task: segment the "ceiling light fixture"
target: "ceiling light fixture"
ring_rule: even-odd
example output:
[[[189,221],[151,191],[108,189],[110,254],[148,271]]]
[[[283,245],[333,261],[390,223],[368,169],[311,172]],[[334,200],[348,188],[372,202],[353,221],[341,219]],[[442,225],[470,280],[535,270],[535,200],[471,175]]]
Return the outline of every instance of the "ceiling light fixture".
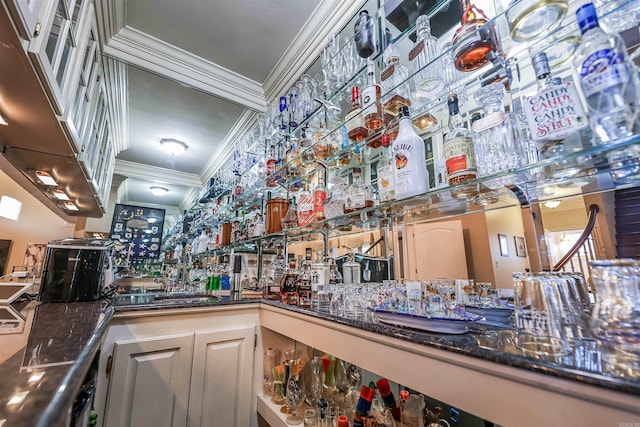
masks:
[[[544,201],[544,206],[550,209],[554,209],[558,207],[560,205],[561,201],[559,200],[550,200],[545,202]]]
[[[22,204],[18,199],[4,195],[0,197],[0,216],[12,220],[17,221],[21,212]]]
[[[53,191],[53,195],[56,199],[64,201],[69,201],[70,199],[69,197],[63,190],[59,189],[54,189]]]
[[[71,201],[68,201],[64,203],[65,210],[66,209],[72,211],[79,211],[79,209],[76,205],[76,204]]]
[[[49,186],[57,186],[57,183],[50,173],[44,171],[38,170],[36,170],[35,174],[37,179],[43,184]]]
[[[160,196],[159,197],[163,196],[169,192],[169,190],[168,189],[163,187],[153,186],[154,187],[150,187],[151,192],[156,196]]]
[[[162,139],[160,142],[162,148],[171,155],[175,155],[183,153],[188,147],[187,143],[174,139]]]

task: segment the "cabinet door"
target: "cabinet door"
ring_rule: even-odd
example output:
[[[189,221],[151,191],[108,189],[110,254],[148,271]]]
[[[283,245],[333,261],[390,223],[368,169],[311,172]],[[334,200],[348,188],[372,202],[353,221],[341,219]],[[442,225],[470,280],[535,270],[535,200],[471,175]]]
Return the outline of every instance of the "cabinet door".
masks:
[[[47,3],[39,20],[41,27],[40,33],[30,42],[28,50],[35,59],[35,65],[42,78],[44,86],[49,95],[56,114],[63,114],[73,90],[73,86],[80,68],[74,65],[78,60],[79,43],[82,38],[81,33],[92,14],[92,6],[89,0],[52,0]]]
[[[452,278],[468,278],[465,246],[461,220],[454,220],[405,226],[403,230],[403,240],[405,259],[405,278],[414,280],[425,279],[431,279],[447,277]]]
[[[254,327],[224,331],[203,333],[196,332],[189,409],[189,420],[188,425],[192,427],[209,426],[213,427],[230,426],[250,426],[254,347]]]
[[[18,28],[22,36],[29,40],[33,37],[36,31],[39,15],[44,3],[44,0],[15,0],[7,2],[14,16]]]
[[[189,399],[189,387],[193,350],[193,333],[172,336],[116,342],[114,348],[114,358],[108,396],[108,400],[105,418],[105,426],[122,427],[130,426],[141,427],[154,427],[185,426],[187,421],[187,407]]]

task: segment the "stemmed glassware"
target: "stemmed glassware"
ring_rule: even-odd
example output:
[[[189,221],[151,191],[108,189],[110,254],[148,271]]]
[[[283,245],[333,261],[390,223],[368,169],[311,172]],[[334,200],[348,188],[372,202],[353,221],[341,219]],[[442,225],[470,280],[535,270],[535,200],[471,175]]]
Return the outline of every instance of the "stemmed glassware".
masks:
[[[455,300],[452,296],[455,290],[455,281],[445,278],[441,279],[436,279],[435,284],[437,288],[439,294],[444,301],[444,305],[448,313],[452,312],[455,308],[456,304]]]

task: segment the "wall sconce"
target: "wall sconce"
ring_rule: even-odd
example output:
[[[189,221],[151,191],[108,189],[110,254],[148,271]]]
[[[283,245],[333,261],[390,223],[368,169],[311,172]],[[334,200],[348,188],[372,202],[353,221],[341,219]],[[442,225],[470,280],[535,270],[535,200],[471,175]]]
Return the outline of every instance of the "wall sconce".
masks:
[[[561,201],[559,200],[550,200],[545,202],[544,201],[544,206],[550,209],[554,209],[558,207],[560,205]]]

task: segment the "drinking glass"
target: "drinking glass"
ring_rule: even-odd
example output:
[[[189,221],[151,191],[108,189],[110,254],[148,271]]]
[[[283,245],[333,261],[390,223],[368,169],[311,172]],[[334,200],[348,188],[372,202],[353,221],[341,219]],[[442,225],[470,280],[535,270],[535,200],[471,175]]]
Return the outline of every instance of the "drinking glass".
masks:
[[[366,305],[365,296],[363,290],[367,286],[353,285],[345,285],[344,310],[344,317],[348,319],[357,320],[366,320]]]
[[[591,279],[595,287],[598,299],[594,307],[590,322],[591,328],[597,339],[614,348],[640,357],[640,261],[631,259],[619,259],[615,260],[603,260],[591,261]]]
[[[317,422],[316,416],[316,412],[313,408],[309,408],[304,410],[304,427],[315,427]]]
[[[286,401],[287,405],[291,411],[287,416],[286,419],[287,424],[292,425],[298,425],[303,423],[303,418],[298,411],[304,400],[305,394],[300,379],[300,375],[291,375],[287,381],[286,396]]]
[[[443,300],[443,303],[447,311],[453,311],[455,307],[455,300],[451,297],[454,293],[455,289],[455,282],[452,280],[444,278],[436,279],[435,282],[439,293]]]
[[[489,292],[492,288],[492,284],[487,282],[477,282],[476,284],[479,291],[480,304],[483,306],[487,307],[491,306],[491,298],[489,294]]]
[[[513,278],[515,293],[515,310],[517,339],[518,347],[525,352],[530,352],[535,354],[560,356],[566,353],[566,335],[562,323],[563,312],[561,298],[557,288],[549,278],[547,273],[514,273]]]

